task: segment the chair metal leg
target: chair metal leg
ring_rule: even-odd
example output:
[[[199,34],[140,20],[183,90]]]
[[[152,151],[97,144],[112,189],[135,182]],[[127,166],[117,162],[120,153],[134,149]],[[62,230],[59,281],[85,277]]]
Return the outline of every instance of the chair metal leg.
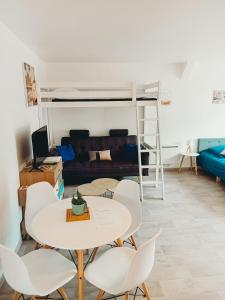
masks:
[[[40,245],[38,242],[35,242],[33,249],[35,250],[39,249]]]
[[[17,300],[21,297],[21,293],[15,292],[14,291],[12,298],[12,300]]]
[[[102,300],[103,298],[104,291],[100,289],[99,288],[98,297],[97,295],[97,300]]]
[[[63,300],[68,300],[68,298],[64,288],[60,288],[57,290],[60,295],[61,296]]]
[[[132,235],[130,236],[131,242],[133,247],[137,250],[137,245],[135,240],[133,236]]]
[[[139,287],[137,287],[134,294],[133,300],[137,299],[136,298],[136,297]]]
[[[92,256],[90,260],[90,262],[91,264],[94,260],[96,256],[97,252],[99,248],[95,248],[94,251],[91,256]]]
[[[145,282],[143,284],[142,282],[142,287],[145,295],[147,299],[147,300],[151,300],[150,294],[147,286]]]
[[[77,269],[77,265],[75,260],[73,256],[71,251],[69,249],[68,251],[72,260],[76,267]]]
[[[127,291],[125,294],[125,300],[129,300],[129,295]]]

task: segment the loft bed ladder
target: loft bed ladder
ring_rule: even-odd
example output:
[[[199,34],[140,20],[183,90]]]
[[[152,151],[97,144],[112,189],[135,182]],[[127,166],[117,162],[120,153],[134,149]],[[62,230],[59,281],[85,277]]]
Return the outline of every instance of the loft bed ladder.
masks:
[[[138,145],[138,152],[139,172],[140,192],[142,201],[145,199],[144,194],[144,188],[154,190],[159,189],[160,194],[159,198],[163,200],[165,199],[164,172],[163,167],[162,150],[160,132],[160,115],[159,108],[160,110],[159,93],[159,85],[158,88],[158,96],[153,105],[151,105],[151,110],[149,115],[153,116],[146,116],[146,105],[136,102],[137,131]],[[149,165],[142,165],[142,158],[141,160],[142,153],[147,153],[145,152],[149,153]],[[150,146],[146,141],[147,138],[151,138],[155,140],[155,146]],[[148,170],[148,175],[144,175],[143,172],[144,170]],[[154,162],[151,164],[152,154],[154,157]],[[155,128],[155,132],[152,132],[152,128]],[[155,177],[152,180],[152,174]]]

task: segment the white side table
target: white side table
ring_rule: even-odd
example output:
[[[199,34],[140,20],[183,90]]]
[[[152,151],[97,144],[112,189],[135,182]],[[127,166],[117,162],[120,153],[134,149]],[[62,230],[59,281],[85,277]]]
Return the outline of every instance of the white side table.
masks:
[[[106,190],[110,188],[114,188],[118,185],[119,181],[115,179],[111,178],[98,178],[100,179],[93,180],[92,183],[93,184],[99,187],[103,188],[107,189]]]
[[[79,186],[78,187],[78,192],[83,196],[99,196],[105,194],[106,190],[105,188],[98,185],[95,185],[91,183],[86,183],[88,184],[83,184]]]
[[[182,155],[182,156],[179,169],[179,173],[181,172],[183,163],[185,157],[189,157],[190,159],[190,169],[193,170],[194,168],[196,176],[198,171],[197,164],[197,158],[199,155],[199,153],[191,152],[184,152],[180,154]]]
[[[96,186],[96,187],[103,188],[107,191],[109,191],[111,194],[111,199],[112,197],[112,196],[119,182],[118,180],[111,178],[100,178],[95,180],[90,183]]]

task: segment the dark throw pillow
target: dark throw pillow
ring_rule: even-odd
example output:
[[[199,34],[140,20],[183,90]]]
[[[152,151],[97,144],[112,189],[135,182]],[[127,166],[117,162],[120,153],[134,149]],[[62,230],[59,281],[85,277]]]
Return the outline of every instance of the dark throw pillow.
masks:
[[[138,160],[138,148],[136,144],[129,144],[125,145],[123,156],[124,157],[124,161],[133,162],[137,162]]]

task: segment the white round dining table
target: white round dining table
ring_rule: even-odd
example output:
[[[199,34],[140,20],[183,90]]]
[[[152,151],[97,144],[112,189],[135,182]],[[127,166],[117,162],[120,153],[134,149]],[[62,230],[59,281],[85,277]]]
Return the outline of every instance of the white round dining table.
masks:
[[[40,242],[45,245],[56,248],[76,251],[78,262],[77,266],[78,270],[78,300],[84,300],[83,285],[84,264],[83,255],[84,250],[99,247],[115,241],[122,247],[122,243],[120,238],[128,229],[131,223],[131,216],[129,210],[122,204],[114,200],[108,198],[97,196],[87,196],[83,198],[87,201],[90,215],[90,220],[69,222],[66,222],[66,210],[71,207],[71,198],[65,199],[52,204],[41,210],[34,218],[32,225],[32,229],[34,234]]]

